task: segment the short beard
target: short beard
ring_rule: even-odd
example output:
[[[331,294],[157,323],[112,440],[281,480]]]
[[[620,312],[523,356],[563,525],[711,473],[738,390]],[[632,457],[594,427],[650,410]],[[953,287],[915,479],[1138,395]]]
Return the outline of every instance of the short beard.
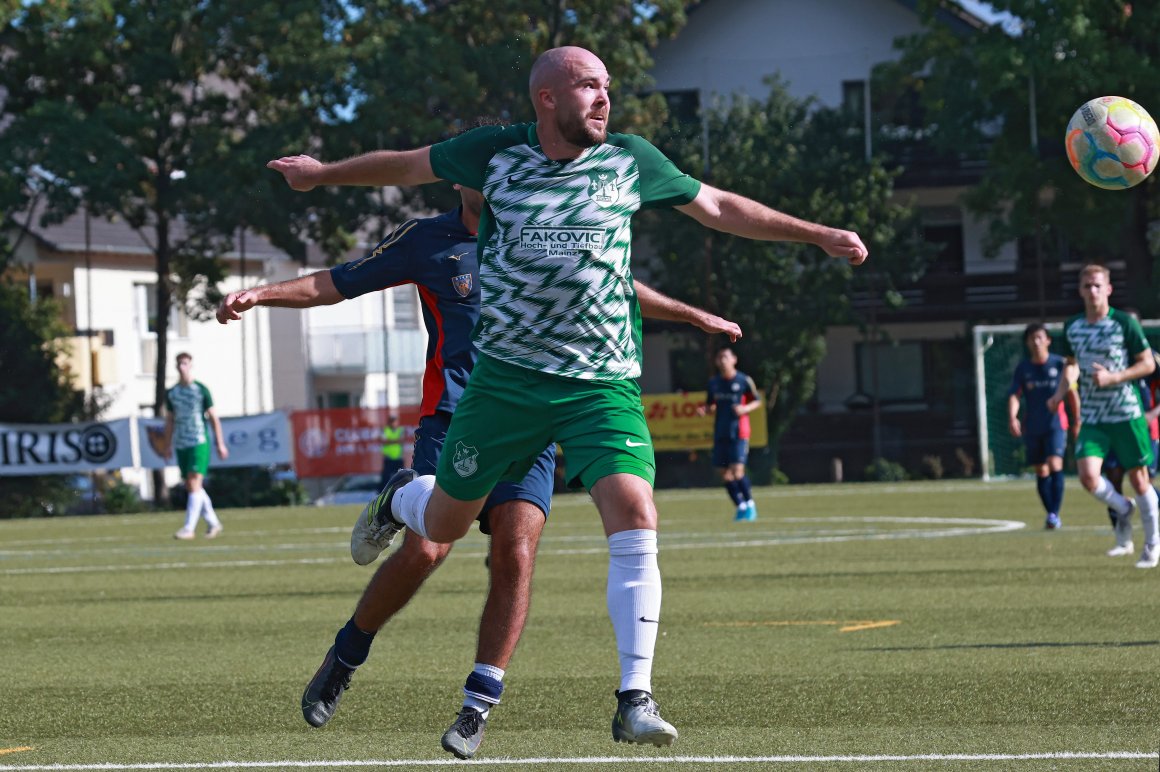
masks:
[[[562,137],[572,145],[583,148],[593,147],[602,144],[606,139],[608,130],[604,127],[599,130],[592,129],[587,123],[584,117],[579,115],[559,121],[557,127]]]

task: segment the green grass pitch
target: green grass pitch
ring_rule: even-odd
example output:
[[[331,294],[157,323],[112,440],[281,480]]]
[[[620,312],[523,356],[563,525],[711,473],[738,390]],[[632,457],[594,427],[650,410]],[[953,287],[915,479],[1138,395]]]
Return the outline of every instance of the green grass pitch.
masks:
[[[965,482],[760,488],[756,523],[735,523],[723,489],[659,492],[664,607],[654,670],[655,697],[682,735],[669,749],[614,744],[609,729],[619,671],[605,604],[606,549],[597,514],[585,495],[558,496],[540,551],[530,620],[476,762],[459,762],[440,750],[439,738],[457,712],[487,582],[484,537],[472,532],[409,607],[383,630],[330,726],[310,729],[298,711],[301,692],[373,571],[350,562],[347,545],[355,507],[221,511],[226,533],[216,541],[176,542],[179,514],[0,521],[0,769],[389,769],[474,763],[524,769],[978,770],[1156,770],[1160,765],[1160,570],[1138,570],[1134,558],[1105,558],[1112,537],[1102,508],[1069,481],[1062,531],[1045,532],[1032,481],[986,484]]]

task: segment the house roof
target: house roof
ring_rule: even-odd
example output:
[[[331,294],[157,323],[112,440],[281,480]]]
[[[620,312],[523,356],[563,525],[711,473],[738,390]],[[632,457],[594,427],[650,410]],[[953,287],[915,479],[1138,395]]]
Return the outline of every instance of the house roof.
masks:
[[[944,0],[936,15],[938,20],[949,25],[955,32],[967,34],[990,26],[988,22],[970,12],[952,0]],[[892,0],[918,15],[918,0]],[[686,13],[690,16],[700,9],[710,4],[712,0],[699,0],[698,4],[688,7]]]

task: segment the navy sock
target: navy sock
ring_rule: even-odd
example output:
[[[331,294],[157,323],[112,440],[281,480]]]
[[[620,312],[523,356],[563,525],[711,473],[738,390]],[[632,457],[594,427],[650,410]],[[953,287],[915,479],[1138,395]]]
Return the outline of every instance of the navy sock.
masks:
[[[371,645],[375,636],[374,632],[368,633],[361,630],[356,626],[352,617],[338,633],[335,639],[335,655],[347,667],[356,668],[365,662],[368,657]]]
[[[752,499],[751,487],[747,475],[741,478],[737,483],[739,489],[742,497],[741,502],[748,501]]]
[[[500,703],[504,685],[499,679],[474,671],[468,675],[464,687],[464,694],[469,698],[474,698],[490,705],[496,705]]]
[[[737,481],[731,480],[724,482],[724,485],[732,502],[735,504],[740,504],[745,500],[740,498],[741,494]]]
[[[1044,508],[1048,513],[1055,512],[1051,507],[1051,480],[1048,475],[1047,477],[1037,477],[1036,482],[1037,492]]]
[[[1062,471],[1055,471],[1050,474],[1053,507],[1051,511],[1059,514],[1061,510],[1064,496],[1065,484],[1064,475]]]

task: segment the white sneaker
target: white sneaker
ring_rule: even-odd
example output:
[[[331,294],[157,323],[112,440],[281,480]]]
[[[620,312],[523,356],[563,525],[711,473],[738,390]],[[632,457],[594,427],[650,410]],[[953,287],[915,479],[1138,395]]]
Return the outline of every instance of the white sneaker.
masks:
[[[194,530],[183,528],[174,533],[174,538],[180,540],[193,540],[195,536]]]
[[[206,539],[213,539],[219,536],[223,532],[223,528],[220,524],[209,528],[206,534]]]
[[[1136,564],[1136,568],[1145,569],[1156,568],[1160,561],[1160,544],[1146,545],[1145,545],[1140,558]]]
[[[618,706],[612,721],[612,733],[614,741],[662,746],[671,745],[678,736],[677,730],[660,716],[659,707],[650,693],[642,691],[631,691],[624,693],[617,692]]]
[[[1123,544],[1119,544],[1119,543],[1105,554],[1109,557],[1115,557],[1130,556],[1134,554],[1134,544],[1131,540]]]

